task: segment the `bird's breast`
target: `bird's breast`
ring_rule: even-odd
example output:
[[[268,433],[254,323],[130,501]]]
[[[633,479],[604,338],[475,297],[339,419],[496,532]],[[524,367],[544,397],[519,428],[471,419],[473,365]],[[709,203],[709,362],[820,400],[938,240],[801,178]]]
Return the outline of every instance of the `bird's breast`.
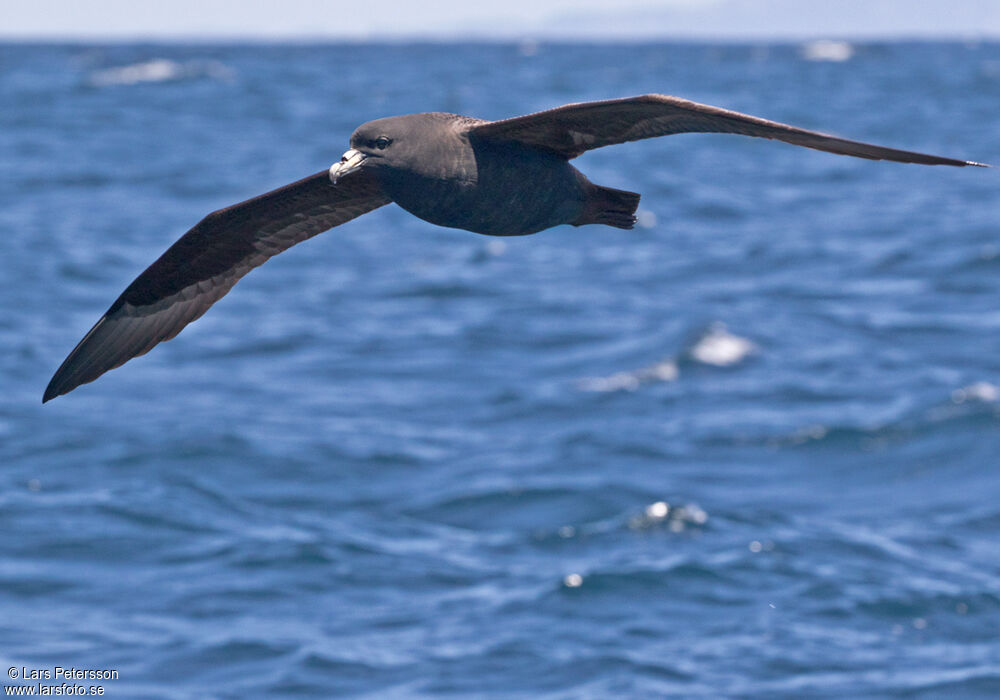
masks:
[[[446,172],[424,173],[412,168],[391,173],[383,180],[383,187],[396,203],[414,215],[437,225],[458,228],[489,235],[524,235],[576,220],[583,205],[585,178],[563,158],[516,145],[476,144]]]

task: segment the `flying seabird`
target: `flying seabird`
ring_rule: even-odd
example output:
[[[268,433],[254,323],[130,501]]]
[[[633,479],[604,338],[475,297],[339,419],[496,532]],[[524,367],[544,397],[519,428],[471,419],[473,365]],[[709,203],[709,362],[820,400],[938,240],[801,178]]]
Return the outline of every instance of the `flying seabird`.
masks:
[[[123,292],[59,367],[44,393],[43,402],[62,395],[170,339],[207,310],[253,268],[298,243],[391,202],[431,223],[495,236],[528,235],[561,224],[603,224],[624,229],[632,229],[640,194],[594,185],[568,161],[589,150],[630,141],[688,132],[730,133],[772,139],[827,152],[870,159],[934,165],[980,166],[984,164],[900,150],[844,139],[674,97],[652,94],[636,97],[572,104],[537,113],[493,122],[447,113],[420,113],[379,119],[360,125],[350,138],[350,149],[328,169],[281,188],[207,215],[145,270]]]

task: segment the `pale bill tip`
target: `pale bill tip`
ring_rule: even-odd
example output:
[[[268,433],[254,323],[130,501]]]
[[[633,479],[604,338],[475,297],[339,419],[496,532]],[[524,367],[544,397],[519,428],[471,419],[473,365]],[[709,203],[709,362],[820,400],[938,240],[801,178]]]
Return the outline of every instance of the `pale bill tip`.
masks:
[[[340,161],[333,164],[329,170],[329,177],[332,184],[336,184],[339,179],[345,175],[359,168],[366,158],[364,154],[352,148],[345,152]]]

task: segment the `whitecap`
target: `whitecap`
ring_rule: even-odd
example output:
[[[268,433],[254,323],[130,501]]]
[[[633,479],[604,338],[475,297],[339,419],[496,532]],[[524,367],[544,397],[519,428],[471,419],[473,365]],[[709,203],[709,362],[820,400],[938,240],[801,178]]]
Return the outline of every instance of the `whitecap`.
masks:
[[[628,527],[633,530],[643,530],[661,526],[665,526],[673,532],[681,532],[690,527],[702,527],[708,522],[708,513],[695,503],[674,506],[664,501],[658,501],[647,506],[641,514],[636,515],[629,519]]]
[[[656,215],[653,211],[645,209],[641,209],[636,212],[636,225],[644,229],[653,229],[657,224],[658,219]]]
[[[581,379],[577,382],[578,388],[583,391],[596,392],[634,391],[639,387],[640,381],[634,372],[620,372],[604,377],[589,377]]]
[[[486,250],[488,254],[495,257],[502,256],[505,252],[507,247],[504,241],[496,239],[490,239],[486,245]]]
[[[724,324],[718,322],[712,324],[709,328],[687,352],[687,357],[699,363],[721,367],[732,366],[742,361],[747,357],[758,352],[758,347],[750,340],[729,333]],[[670,356],[652,365],[633,370],[621,371],[606,376],[582,378],[576,382],[577,388],[583,391],[604,393],[626,391],[635,391],[645,384],[660,382],[674,382],[680,378],[680,365],[676,356]]]
[[[200,78],[231,79],[233,75],[232,69],[217,61],[194,60],[182,62],[161,58],[156,58],[151,60],[94,71],[89,75],[89,82],[94,86],[132,85],[142,83],[151,83],[166,82]]]
[[[1000,387],[988,382],[978,382],[956,390],[952,394],[952,399],[956,404],[963,403],[967,401],[978,401],[986,403],[994,403],[1000,400]]]
[[[849,43],[844,41],[826,40],[817,40],[801,45],[800,52],[803,58],[810,61],[819,61],[842,62],[849,60],[854,55],[854,47]]]
[[[631,371],[618,372],[609,376],[584,378],[577,382],[578,388],[584,391],[603,392],[634,391],[644,384],[654,382],[669,382],[676,381],[679,376],[679,368],[674,358],[668,358],[653,365]]]
[[[740,362],[758,351],[757,346],[749,340],[729,333],[724,324],[715,322],[709,329],[692,347],[689,352],[691,358],[699,363],[722,367],[731,366]]]

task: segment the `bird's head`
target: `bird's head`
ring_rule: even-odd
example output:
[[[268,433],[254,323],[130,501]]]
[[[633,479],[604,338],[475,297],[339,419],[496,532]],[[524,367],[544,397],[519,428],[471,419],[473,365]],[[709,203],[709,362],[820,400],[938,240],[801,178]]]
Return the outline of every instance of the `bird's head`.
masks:
[[[352,135],[350,141],[351,148],[343,154],[341,160],[330,167],[330,181],[335,184],[341,178],[362,167],[375,167],[392,163],[401,150],[400,141],[406,142],[405,117],[389,117],[368,122],[357,128]]]
[[[454,136],[455,115],[439,113],[421,113],[379,119],[362,124],[353,133],[350,140],[350,149],[344,153],[340,161],[332,165],[329,172],[333,183],[362,167],[386,171],[392,169],[422,172],[438,160],[432,157],[435,153],[445,148]],[[440,129],[440,124],[446,124],[448,128]]]

